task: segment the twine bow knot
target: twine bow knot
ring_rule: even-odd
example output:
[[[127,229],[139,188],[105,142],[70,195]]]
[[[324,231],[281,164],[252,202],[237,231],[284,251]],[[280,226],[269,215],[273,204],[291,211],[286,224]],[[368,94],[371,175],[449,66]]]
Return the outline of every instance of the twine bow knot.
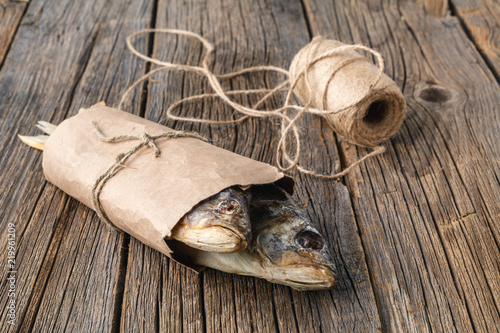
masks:
[[[147,145],[153,149],[155,153],[155,157],[156,157],[160,156],[161,152],[154,142],[155,138],[154,138],[146,133],[142,133],[140,137],[143,143],[143,144]]]
[[[167,132],[157,135],[150,135],[145,132],[140,134],[134,135],[130,134],[111,137],[107,137],[101,132],[96,123],[92,120],[91,124],[96,134],[100,140],[109,143],[115,143],[133,140],[139,140],[141,142],[126,153],[118,154],[116,158],[115,163],[100,176],[96,180],[92,189],[92,202],[95,210],[100,218],[112,229],[119,230],[109,219],[107,215],[102,208],[99,197],[106,182],[119,172],[125,165],[126,160],[144,146],[148,146],[153,149],[156,158],[161,155],[161,151],[156,144],[155,140],[162,138],[170,139],[175,138],[181,138],[186,137],[195,138],[203,141],[208,142],[206,138],[194,132],[182,131],[173,131]]]

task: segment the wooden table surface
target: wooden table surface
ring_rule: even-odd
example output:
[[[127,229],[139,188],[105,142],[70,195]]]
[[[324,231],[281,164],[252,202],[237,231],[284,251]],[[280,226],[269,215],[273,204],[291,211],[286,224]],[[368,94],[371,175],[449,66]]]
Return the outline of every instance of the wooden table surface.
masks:
[[[0,292],[0,326],[2,332],[273,332],[392,332],[500,332],[500,3],[496,0],[403,1],[239,0],[200,1],[194,0],[77,1],[69,0],[0,0],[0,261],[2,265]],[[259,279],[228,274],[208,269],[199,276],[125,234],[108,230],[94,212],[45,181],[42,170],[42,153],[23,145],[15,136],[40,134],[33,126],[40,119],[56,124],[100,100],[116,106],[127,86],[151,68],[125,48],[125,36],[147,27],[186,29],[200,34],[215,44],[213,71],[222,73],[250,66],[267,64],[288,68],[294,54],[317,34],[347,43],[361,43],[379,51],[386,60],[386,72],[402,88],[409,110],[400,132],[387,143],[387,152],[366,162],[338,182],[321,180],[291,172],[296,181],[295,197],[306,205],[307,211],[325,235],[339,271],[338,284],[332,291],[300,292]],[[168,126],[199,131],[219,146],[258,160],[273,163],[279,128],[273,121],[252,119],[237,126],[197,125],[168,121]],[[168,106],[180,98],[210,90],[207,82],[195,74],[173,71],[159,74],[134,92],[122,109],[158,122]],[[303,164],[322,172],[337,171],[370,152],[342,141],[321,117],[305,116],[299,123],[304,140],[304,152],[311,152],[315,159],[304,158]],[[137,49],[165,60],[198,65],[203,54],[200,42],[175,36],[153,35],[136,40]],[[181,115],[230,120],[234,111],[215,98],[182,106]],[[241,89],[274,85],[280,77],[269,73],[256,73],[227,81],[226,88]],[[15,233],[15,265],[9,269],[9,234]],[[278,96],[268,104],[275,107],[284,101]],[[257,99],[252,96],[239,101],[250,104]]]

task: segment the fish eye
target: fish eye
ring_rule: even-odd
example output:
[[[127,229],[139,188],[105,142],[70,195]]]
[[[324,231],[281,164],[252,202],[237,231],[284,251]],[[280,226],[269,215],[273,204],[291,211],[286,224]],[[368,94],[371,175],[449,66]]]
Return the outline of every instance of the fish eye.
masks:
[[[324,246],[324,241],[321,235],[317,234],[317,233],[310,230],[304,230],[300,232],[296,236],[295,240],[297,244],[303,248],[308,249],[321,250]]]
[[[219,212],[225,214],[233,214],[239,211],[240,207],[240,203],[236,200],[232,199],[230,199],[223,201],[219,206]]]

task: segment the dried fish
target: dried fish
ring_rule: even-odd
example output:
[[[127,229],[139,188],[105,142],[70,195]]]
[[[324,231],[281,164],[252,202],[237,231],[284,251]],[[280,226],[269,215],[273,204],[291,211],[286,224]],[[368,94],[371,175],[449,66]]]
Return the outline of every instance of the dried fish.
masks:
[[[255,185],[245,192],[235,185],[203,201],[191,209],[172,230],[170,235],[164,240],[174,252],[171,257],[182,257],[183,261],[214,268],[227,272],[264,278],[272,282],[287,285],[298,290],[317,290],[333,288],[335,281],[335,267],[331,258],[324,238],[312,224],[304,210],[289,194],[275,184]],[[20,136],[21,140],[31,146],[43,150],[47,136],[30,137]],[[42,121],[37,127],[49,135],[55,130],[55,126]]]
[[[250,218],[252,229],[252,240],[244,251],[229,254],[213,253],[202,251],[187,251],[188,255],[187,259],[197,264],[217,269],[226,272],[263,278],[271,282],[287,285],[298,290],[319,290],[332,288],[335,284],[335,267],[324,238],[312,224],[302,207],[285,191],[273,184],[251,186],[252,199],[250,206]]]

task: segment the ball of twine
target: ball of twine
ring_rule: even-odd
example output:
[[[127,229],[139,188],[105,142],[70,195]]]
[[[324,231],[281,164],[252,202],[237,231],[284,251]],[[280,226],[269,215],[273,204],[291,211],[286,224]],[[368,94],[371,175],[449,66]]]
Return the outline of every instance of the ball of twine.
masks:
[[[335,131],[351,143],[366,147],[374,147],[393,136],[401,126],[406,112],[406,104],[401,92],[394,81],[382,72],[383,68],[383,61],[379,54],[366,47],[355,45],[346,45],[334,40],[326,40],[317,36],[312,42],[300,50],[292,61],[289,72],[291,82],[295,82],[294,93],[303,103],[307,103],[315,108],[325,110],[324,116]],[[373,53],[379,64],[378,68],[367,59],[354,50],[363,50]],[[312,89],[308,89],[305,77],[306,71]]]
[[[339,42],[316,37],[294,57],[289,71],[275,66],[258,66],[223,74],[214,74],[209,67],[209,60],[214,48],[212,44],[198,34],[189,31],[170,29],[146,29],[127,36],[127,46],[136,56],[159,66],[139,79],[126,90],[118,106],[120,108],[128,95],[142,82],[158,72],[173,69],[194,72],[206,78],[214,92],[184,98],[171,105],[166,112],[166,117],[176,120],[212,124],[233,124],[252,117],[268,118],[275,117],[281,121],[281,133],[275,157],[278,167],[285,172],[295,168],[300,172],[321,178],[332,179],[341,177],[368,158],[384,152],[386,147],[377,145],[393,136],[402,124],[406,109],[404,98],[395,83],[383,73],[383,59],[379,53],[363,45],[345,45]],[[301,152],[301,140],[296,122],[306,113],[315,114],[325,117],[333,130],[353,144],[371,148],[374,150],[340,172],[326,175],[301,167],[299,163]],[[134,48],[131,41],[134,37],[148,33],[165,33],[189,36],[198,39],[203,45],[206,51],[201,66],[194,66],[170,63],[144,55]],[[172,112],[183,103],[217,96],[242,115],[238,120],[218,121],[177,116]],[[282,74],[287,78],[275,87],[243,90],[224,90],[219,81],[258,71],[274,71]],[[285,104],[277,109],[261,110],[259,108],[265,101],[279,92],[286,92]],[[252,107],[235,102],[229,96],[259,94],[264,96]],[[363,50],[375,55],[378,66],[373,65],[367,58],[360,55],[354,50]],[[291,104],[294,95],[301,101],[302,105]],[[289,145],[289,141],[294,141],[295,145]]]

